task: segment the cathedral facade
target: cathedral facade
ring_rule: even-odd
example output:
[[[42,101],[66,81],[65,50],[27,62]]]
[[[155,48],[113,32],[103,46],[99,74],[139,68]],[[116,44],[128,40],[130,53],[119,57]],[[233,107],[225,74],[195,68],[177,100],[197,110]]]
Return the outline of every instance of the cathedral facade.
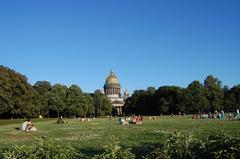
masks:
[[[113,106],[114,107],[116,108],[118,115],[122,115],[123,113],[124,99],[126,99],[128,95],[127,91],[124,92],[124,96],[122,98],[121,91],[121,86],[116,75],[115,75],[112,70],[109,75],[106,79],[104,86],[104,92],[107,98],[109,99]]]

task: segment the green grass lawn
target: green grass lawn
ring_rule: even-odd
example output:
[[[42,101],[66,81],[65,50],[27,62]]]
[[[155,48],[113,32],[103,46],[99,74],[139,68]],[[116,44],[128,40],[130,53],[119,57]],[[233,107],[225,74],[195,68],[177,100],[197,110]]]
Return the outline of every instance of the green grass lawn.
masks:
[[[215,119],[211,120],[202,119],[200,120],[193,120],[188,116],[184,117],[158,117],[157,120],[149,120],[146,116],[142,125],[135,125],[131,124],[127,125],[119,125],[118,118],[109,119],[105,118],[98,118],[89,122],[81,122],[77,119],[65,119],[65,124],[56,124],[56,119],[47,119],[41,120],[37,119],[33,119],[34,125],[38,128],[38,132],[27,132],[15,130],[15,127],[19,127],[23,121],[22,119],[14,120],[0,120],[0,149],[1,149],[15,145],[19,145],[23,144],[27,145],[34,141],[35,137],[47,136],[55,139],[61,142],[72,145],[82,152],[88,155],[93,155],[102,150],[103,146],[110,142],[112,136],[117,137],[122,145],[128,147],[132,147],[135,152],[140,154],[145,152],[148,146],[163,142],[169,134],[174,131],[188,130],[193,132],[196,137],[202,138],[208,134],[212,134],[217,133],[223,130],[228,133],[234,136],[240,136],[240,121],[232,121]]]

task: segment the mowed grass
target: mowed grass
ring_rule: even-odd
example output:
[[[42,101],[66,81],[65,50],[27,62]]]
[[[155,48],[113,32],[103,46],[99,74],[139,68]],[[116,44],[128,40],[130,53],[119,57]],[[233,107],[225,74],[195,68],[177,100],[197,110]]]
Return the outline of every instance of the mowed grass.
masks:
[[[157,120],[148,120],[148,117],[144,117],[144,121],[142,125],[136,125],[132,124],[126,125],[120,125],[118,122],[118,118],[106,119],[108,118],[97,118],[88,122],[81,122],[77,119],[65,119],[65,124],[56,124],[56,119],[47,119],[41,120],[37,119],[33,119],[34,125],[38,128],[38,132],[27,132],[14,130],[17,126],[18,128],[24,120],[23,119],[13,120],[0,120],[0,149],[6,148],[15,145],[29,145],[33,142],[35,137],[47,136],[47,137],[56,139],[60,142],[73,146],[83,153],[91,156],[102,150],[104,145],[112,141],[112,137],[118,138],[122,145],[128,147],[132,147],[136,153],[144,153],[144,152],[148,146],[157,144],[160,142],[164,142],[167,137],[171,132],[178,131],[190,131],[198,138],[203,138],[209,134],[215,134],[224,131],[229,134],[235,136],[240,136],[240,121],[232,121],[215,119],[211,120],[204,119],[198,120],[194,120],[189,116],[184,117],[157,117]]]

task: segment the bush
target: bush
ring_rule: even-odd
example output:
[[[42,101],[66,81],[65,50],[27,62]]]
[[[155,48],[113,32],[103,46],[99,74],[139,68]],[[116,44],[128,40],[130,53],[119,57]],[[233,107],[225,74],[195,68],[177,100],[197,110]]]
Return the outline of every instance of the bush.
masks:
[[[158,144],[159,146],[154,147],[153,151],[146,156],[143,156],[144,159],[199,159],[207,158],[216,159],[235,159],[240,158],[240,138],[235,138],[224,133],[206,136],[204,139],[199,140],[193,137],[192,133],[185,131],[175,132],[170,134],[168,138],[164,144]],[[3,154],[0,154],[0,158],[7,159],[62,159],[69,158],[67,159],[80,158],[88,158],[85,156],[79,156],[73,147],[64,145],[52,139],[47,139],[46,137],[36,138],[35,143],[30,146],[15,146],[7,150],[3,150]],[[93,159],[133,159],[137,157],[131,152],[131,148],[125,148],[121,145],[117,139],[112,139],[110,143],[105,146],[104,147],[103,153],[94,156]]]
[[[126,149],[119,145],[119,143],[116,138],[112,143],[110,143],[103,147],[105,148],[103,153],[99,155],[95,155],[94,158],[95,159],[134,159],[135,157],[135,156],[131,151],[130,152],[131,148],[126,148]]]
[[[235,159],[240,158],[240,138],[234,138],[224,133],[222,133],[214,135],[210,135],[206,137],[206,138],[202,140],[198,140],[194,138],[193,137],[190,132],[175,132],[170,135],[168,140],[166,142],[162,147],[158,147],[148,155],[142,158],[147,159],[176,159],[174,158],[181,159],[200,159],[204,158],[219,159]]]
[[[159,147],[157,148],[144,158],[147,159],[168,159],[175,158],[182,159],[193,158],[193,154],[191,150],[191,147],[194,141],[194,139],[191,133],[189,132],[180,132],[182,131],[178,132],[171,133],[165,144],[164,143],[163,147]]]
[[[220,134],[213,135],[209,135],[205,140],[204,138],[201,142],[200,140],[198,141],[193,149],[195,153],[196,158],[206,158],[225,159],[233,159],[240,158],[240,138],[235,138],[226,134],[226,133],[221,132]]]
[[[29,158],[31,153],[30,153],[28,148],[25,147],[27,146],[16,146],[18,145],[15,146],[12,148],[3,153],[3,158],[6,159],[20,159]]]
[[[8,150],[3,153],[3,158],[6,159],[40,159],[38,158],[45,159],[63,159],[67,158],[72,159],[70,158],[75,158],[76,154],[74,148],[73,148],[70,146],[66,146],[52,139],[47,139],[46,137],[42,137],[40,138],[36,138],[36,140],[34,144],[28,147],[26,146],[15,146],[12,148]]]

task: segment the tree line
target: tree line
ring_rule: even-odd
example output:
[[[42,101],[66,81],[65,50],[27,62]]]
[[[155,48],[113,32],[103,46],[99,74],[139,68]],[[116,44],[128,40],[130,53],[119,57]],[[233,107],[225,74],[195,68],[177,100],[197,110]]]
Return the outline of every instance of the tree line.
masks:
[[[237,109],[240,109],[240,85],[236,85],[229,89],[227,86],[223,86],[221,81],[215,77],[210,75],[205,79],[203,84],[196,80],[189,84],[187,88],[183,88],[176,86],[162,86],[157,89],[153,87],[149,87],[145,90],[135,90],[131,97],[126,100],[125,107],[125,112],[128,114],[156,115],[167,114],[179,114],[179,112],[184,113],[190,114],[195,113],[212,112],[224,110],[228,112],[236,112]]]
[[[41,115],[45,117],[58,117],[62,115],[66,117],[76,117],[103,116],[112,114],[117,111],[112,106],[110,102],[100,90],[98,90],[91,94],[83,92],[78,85],[71,85],[70,87],[60,84],[51,85],[48,81],[39,81],[32,85],[27,82],[27,78],[23,75],[9,68],[0,65],[0,118],[11,118],[34,117]],[[145,90],[135,90],[131,97],[128,98],[125,102],[124,110],[125,114],[157,115],[164,114],[178,114],[179,112],[186,113],[213,112],[216,110],[224,110],[228,112],[240,109],[240,85],[236,85],[231,88],[222,85],[221,81],[215,77],[210,75],[205,79],[203,84],[196,80],[189,84],[187,88],[183,88],[176,86],[162,86],[157,89],[153,87],[149,87]]]
[[[102,116],[107,115],[112,113],[112,106],[110,102],[106,97],[100,90],[96,90],[94,94],[84,93],[78,85],[72,85],[69,87],[59,84],[52,85],[46,81],[40,81],[36,82],[33,86],[27,82],[27,78],[19,73],[9,68],[0,65],[0,118],[13,118],[32,117],[36,117],[40,115],[47,117],[58,117],[61,115],[67,117],[81,117],[98,116]]]

